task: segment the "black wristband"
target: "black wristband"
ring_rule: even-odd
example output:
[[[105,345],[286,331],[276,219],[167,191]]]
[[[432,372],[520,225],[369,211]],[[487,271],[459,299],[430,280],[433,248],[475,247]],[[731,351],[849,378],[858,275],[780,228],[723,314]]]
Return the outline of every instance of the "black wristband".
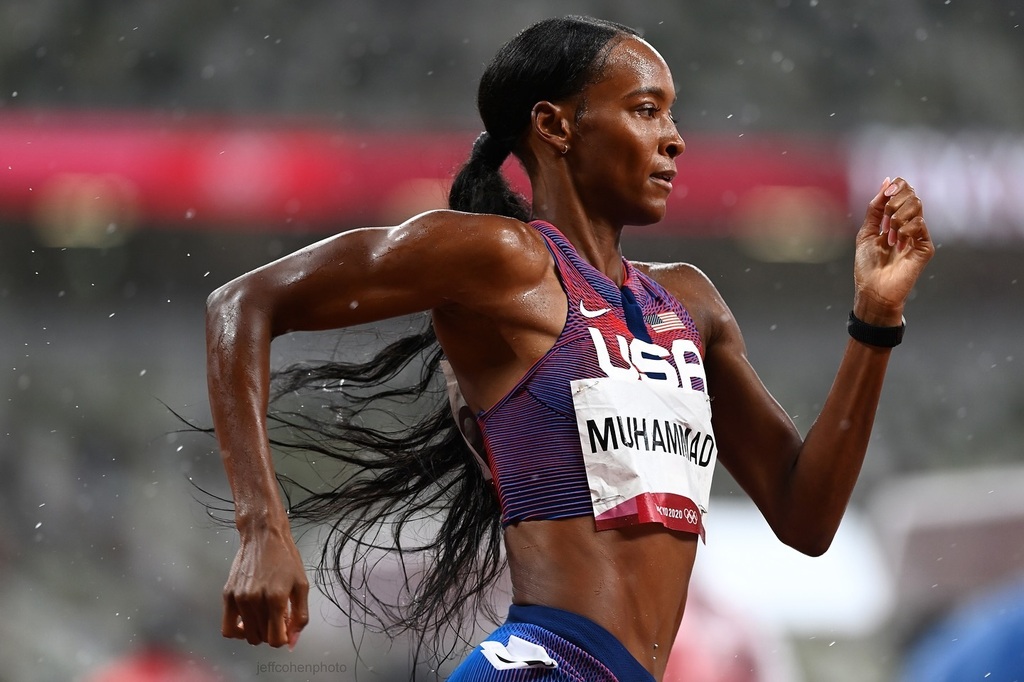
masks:
[[[905,317],[899,326],[887,327],[876,326],[865,323],[854,315],[851,310],[847,325],[850,336],[857,341],[878,347],[891,348],[901,344],[906,326]]]

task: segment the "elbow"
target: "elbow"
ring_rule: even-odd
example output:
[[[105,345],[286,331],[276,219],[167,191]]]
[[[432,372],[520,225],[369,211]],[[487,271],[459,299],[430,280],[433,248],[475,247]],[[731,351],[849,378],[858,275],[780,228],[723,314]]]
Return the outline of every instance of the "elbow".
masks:
[[[265,306],[261,305],[245,282],[244,278],[239,278],[221,286],[207,296],[205,317],[207,341],[212,346],[237,338],[240,334],[244,336],[246,329],[255,329],[266,328],[269,324],[269,320],[259,323],[265,317],[260,313],[265,311]]]
[[[809,541],[804,541],[796,543],[787,543],[792,548],[810,557],[819,557],[826,553],[832,542],[832,536],[827,538],[817,539]]]
[[[826,553],[833,541],[838,528],[833,527],[804,527],[800,528],[794,528],[788,531],[784,529],[775,529],[777,537],[786,545],[805,555],[812,557],[819,557]]]
[[[229,282],[210,293],[206,301],[206,326],[208,337],[217,336],[224,322],[232,316],[230,311],[233,309],[237,310],[240,302],[241,296],[234,282]]]

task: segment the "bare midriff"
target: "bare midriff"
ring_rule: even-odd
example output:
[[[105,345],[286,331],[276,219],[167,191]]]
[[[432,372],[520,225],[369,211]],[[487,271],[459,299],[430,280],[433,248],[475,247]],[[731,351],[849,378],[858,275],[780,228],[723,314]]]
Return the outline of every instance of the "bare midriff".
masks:
[[[592,515],[567,519],[523,522],[510,525],[504,530],[515,604],[552,606],[580,615],[600,625],[614,635],[655,678],[660,680],[684,610],[689,582],[696,554],[697,535],[671,531],[658,524],[636,525],[614,530],[596,531]]]

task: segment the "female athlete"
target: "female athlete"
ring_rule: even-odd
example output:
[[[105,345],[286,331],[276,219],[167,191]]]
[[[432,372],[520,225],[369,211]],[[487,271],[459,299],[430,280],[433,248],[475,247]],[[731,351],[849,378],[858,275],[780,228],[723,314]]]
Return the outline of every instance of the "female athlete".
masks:
[[[427,212],[395,227],[348,230],[246,274],[214,291],[208,302],[208,377],[214,424],[233,497],[241,544],[225,586],[223,634],[257,644],[294,645],[307,620],[307,576],[289,526],[301,505],[285,510],[275,474],[267,422],[271,339],[291,331],[343,328],[426,311],[431,327],[422,338],[440,345],[458,397],[472,412],[464,431],[479,438],[490,482],[460,440],[449,438],[455,419],[427,422],[414,438],[367,435],[371,428],[350,428],[356,447],[341,455],[369,472],[317,497],[308,516],[335,523],[340,548],[373,544],[368,530],[408,508],[427,510],[444,501],[446,514],[431,547],[435,561],[413,582],[401,625],[440,627],[495,574],[492,538],[501,536],[510,573],[513,599],[507,622],[464,658],[451,680],[660,680],[683,612],[707,506],[712,469],[719,459],[756,504],[781,541],[812,556],[825,552],[835,534],[861,468],[891,350],[902,338],[904,304],[933,250],[916,191],[902,178],[882,182],[857,233],[850,338],[822,412],[803,438],[751,368],[737,322],[710,280],[690,264],[629,262],[620,251],[621,230],[662,220],[684,146],[672,115],[677,90],[663,57],[630,28],[586,17],[540,21],[500,49],[481,79],[478,103],[485,130],[451,188],[450,209]],[[525,167],[533,194],[529,204],[509,190],[499,168],[511,153]],[[325,554],[352,598],[359,598],[340,549]],[[415,346],[390,346],[390,357],[410,357]],[[360,370],[346,364],[334,376],[353,376]]]

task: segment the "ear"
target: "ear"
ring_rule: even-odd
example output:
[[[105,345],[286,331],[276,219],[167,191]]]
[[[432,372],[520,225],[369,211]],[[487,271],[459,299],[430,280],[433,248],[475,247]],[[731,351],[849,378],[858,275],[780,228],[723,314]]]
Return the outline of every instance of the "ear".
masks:
[[[540,101],[534,105],[531,113],[532,137],[547,146],[558,156],[563,155],[571,143],[572,125],[571,127],[572,115],[571,107],[564,104],[556,104],[546,101]]]

